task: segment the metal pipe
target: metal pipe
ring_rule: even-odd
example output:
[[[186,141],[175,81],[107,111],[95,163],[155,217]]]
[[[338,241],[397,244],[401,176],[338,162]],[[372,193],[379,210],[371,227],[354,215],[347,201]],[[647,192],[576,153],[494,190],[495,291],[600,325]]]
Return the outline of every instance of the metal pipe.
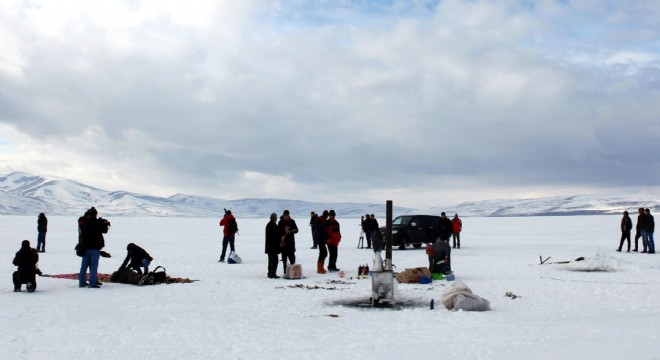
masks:
[[[385,258],[390,261],[389,262],[391,265],[392,255],[392,212],[393,204],[392,200],[387,200],[386,203],[386,254]]]

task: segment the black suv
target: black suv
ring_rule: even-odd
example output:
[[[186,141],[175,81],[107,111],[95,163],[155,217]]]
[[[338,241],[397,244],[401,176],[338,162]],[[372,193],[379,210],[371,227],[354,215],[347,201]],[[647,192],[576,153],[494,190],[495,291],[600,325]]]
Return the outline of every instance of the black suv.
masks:
[[[396,217],[392,222],[392,246],[399,246],[400,249],[405,249],[407,245],[412,245],[416,248],[420,248],[425,243],[434,243],[437,237],[437,231],[439,228],[440,217],[431,215],[405,215]],[[385,237],[386,227],[380,227],[379,230],[385,242]]]

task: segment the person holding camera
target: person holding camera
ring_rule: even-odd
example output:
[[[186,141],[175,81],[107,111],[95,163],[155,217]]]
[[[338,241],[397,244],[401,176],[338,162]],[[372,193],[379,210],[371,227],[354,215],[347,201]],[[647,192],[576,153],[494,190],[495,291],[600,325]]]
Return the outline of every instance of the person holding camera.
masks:
[[[298,229],[295,220],[290,217],[289,210],[284,210],[283,214],[278,224],[278,227],[280,230],[284,244],[282,251],[282,260],[284,268],[283,268],[285,275],[288,264],[287,259],[290,264],[294,264],[296,260],[295,253],[295,234],[298,233]]]
[[[219,225],[223,227],[223,239],[222,250],[219,262],[224,262],[227,248],[228,244],[231,252],[235,252],[235,248],[234,244],[235,236],[238,231],[237,223],[235,218],[232,214],[231,210],[224,209],[225,213],[223,217],[220,221]]]
[[[14,285],[14,292],[20,292],[21,290],[22,284],[26,284],[26,288],[28,292],[34,292],[36,289],[36,274],[41,275],[41,271],[36,267],[39,257],[36,249],[31,248],[29,240],[23,240],[21,244],[21,249],[17,252],[13,260],[13,264],[19,268],[13,274],[12,278]]]
[[[82,254],[82,258],[79,279],[79,287],[100,288],[100,284],[97,279],[98,266],[101,255],[101,250],[105,245],[103,234],[107,233],[111,225],[109,221],[100,217],[97,218],[98,211],[92,206],[85,214],[83,221],[79,223],[80,228],[79,245]],[[87,271],[89,267],[89,284],[85,282]]]

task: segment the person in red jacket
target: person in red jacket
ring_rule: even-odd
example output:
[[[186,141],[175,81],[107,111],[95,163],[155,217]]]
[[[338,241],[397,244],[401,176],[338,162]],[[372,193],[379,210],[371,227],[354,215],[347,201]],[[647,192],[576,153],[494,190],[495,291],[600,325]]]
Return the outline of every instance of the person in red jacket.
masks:
[[[235,238],[235,235],[238,231],[237,223],[235,218],[232,214],[231,210],[225,210],[225,216],[220,220],[219,225],[223,227],[223,239],[222,252],[220,257],[219,262],[224,262],[227,248],[229,244],[231,252],[235,252],[234,242]]]
[[[325,260],[328,254],[327,246],[328,234],[326,223],[328,216],[328,211],[324,210],[321,215],[317,217],[316,222],[314,229],[314,240],[317,245],[319,252],[317,263],[317,273],[322,274],[328,273],[324,268]]]
[[[462,230],[462,222],[460,218],[459,218],[457,214],[455,214],[453,219],[452,220],[452,230],[453,248],[460,248],[460,233]]]
[[[335,217],[336,214],[334,210],[330,210],[328,214],[330,216],[326,222],[326,227],[328,234],[327,245],[329,256],[328,271],[335,272],[341,270],[336,267],[336,263],[338,254],[338,246],[341,240],[340,226]]]

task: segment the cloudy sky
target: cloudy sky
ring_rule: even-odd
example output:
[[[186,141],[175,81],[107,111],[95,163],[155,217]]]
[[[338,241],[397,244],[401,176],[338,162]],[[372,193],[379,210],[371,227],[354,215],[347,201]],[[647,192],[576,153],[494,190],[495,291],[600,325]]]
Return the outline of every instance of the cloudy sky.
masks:
[[[523,0],[369,1],[254,0],[228,1],[93,1],[3,0],[0,4],[0,174],[18,171],[69,178],[108,190],[125,190],[161,196],[184,193],[231,199],[272,197],[316,201],[394,202],[399,206],[428,207],[481,199],[534,197],[625,191],[658,187],[660,178],[660,2]]]

